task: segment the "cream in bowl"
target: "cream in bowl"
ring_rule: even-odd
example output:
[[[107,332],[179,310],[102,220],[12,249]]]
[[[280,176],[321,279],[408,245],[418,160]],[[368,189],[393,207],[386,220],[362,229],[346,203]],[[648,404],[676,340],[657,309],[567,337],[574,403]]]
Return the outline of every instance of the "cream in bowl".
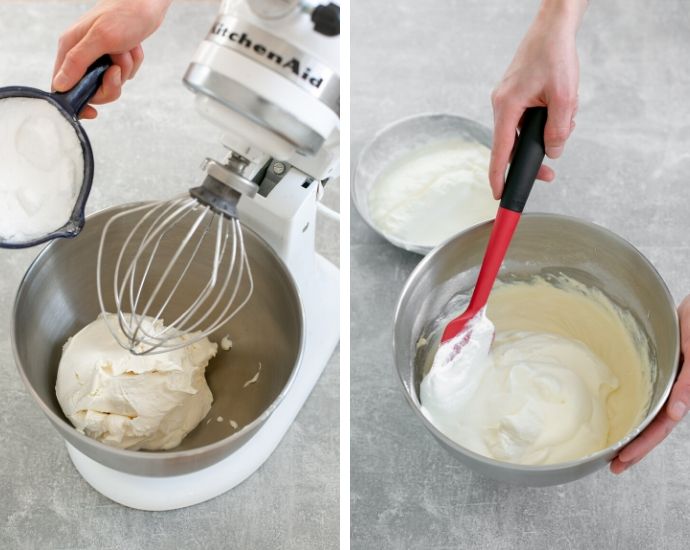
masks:
[[[473,120],[452,114],[421,114],[399,120],[381,130],[363,149],[358,161],[351,187],[352,201],[365,222],[377,233],[396,246],[425,255],[433,248],[464,229],[495,217],[497,205],[488,184],[488,171],[492,138],[489,128]]]
[[[185,341],[194,340],[195,334],[178,334],[170,344],[179,348],[155,354],[134,354],[120,345],[110,332],[115,329],[123,337],[116,314],[103,314],[66,341],[59,364],[56,383],[56,396],[64,414],[79,432],[110,446],[132,450],[166,450],[174,448],[207,416],[212,407],[213,395],[206,382],[205,373],[210,360],[216,356],[219,346],[205,338],[185,345]],[[158,334],[165,328],[162,321],[147,317],[143,319],[141,330]],[[129,316],[122,322],[130,322]]]
[[[419,389],[422,411],[437,428],[455,442],[474,452],[496,460],[525,465],[548,465],[580,459],[603,449],[623,438],[644,418],[651,400],[654,366],[646,336],[634,318],[613,303],[601,291],[586,286],[566,276],[545,277],[496,285],[486,309],[473,319],[465,331],[438,347],[439,329],[465,307],[469,297],[465,294],[454,297],[441,318],[433,324],[432,332],[420,339],[420,346],[436,346],[436,351],[427,355],[428,365]]]
[[[101,312],[97,289],[97,254],[104,225],[131,207],[126,204],[92,215],[78,240],[55,240],[42,251],[30,267],[18,291],[14,311],[12,337],[19,372],[32,397],[68,444],[71,453],[83,455],[101,466],[136,476],[167,477],[193,473],[215,464],[242,450],[266,423],[282,401],[297,374],[303,346],[303,315],[299,294],[290,273],[270,246],[247,227],[244,231],[245,246],[252,265],[255,293],[262,299],[250,300],[238,315],[192,347],[136,358],[120,347],[103,323],[92,324]],[[199,248],[200,257],[178,288],[180,296],[194,296],[207,279],[207,268],[214,256],[213,242]],[[137,215],[125,215],[115,220],[113,246],[117,247],[137,223]],[[106,250],[104,272],[114,271],[119,248]],[[170,238],[183,238],[192,224],[191,218],[174,229]],[[229,334],[232,339],[230,352],[216,348]],[[107,311],[117,310],[112,298],[104,303]],[[157,298],[150,309],[157,311],[164,300]],[[186,303],[176,301],[180,308],[172,314],[181,315]],[[159,254],[170,255],[174,248],[161,249]],[[154,268],[162,271],[168,262],[161,262]]]
[[[491,219],[495,216],[497,205],[491,194],[487,179],[491,151],[486,145],[467,139],[451,139],[435,142],[415,150],[393,163],[383,171],[369,192],[368,203],[372,223],[383,233],[397,241],[412,243],[416,246],[433,248],[451,236],[469,227]]]
[[[497,329],[493,348],[514,349],[515,331],[565,338],[581,355],[599,366],[593,376],[570,374],[559,377],[551,376],[553,361],[516,381],[516,387],[535,393],[529,384],[541,374],[542,399],[523,409],[505,410],[486,408],[496,432],[478,432],[479,442],[494,453],[458,442],[428,418],[422,387],[435,353],[433,334],[443,322],[458,312],[474,287],[492,224],[480,224],[453,237],[427,255],[411,273],[401,294],[395,314],[395,362],[405,396],[424,427],[453,456],[478,473],[499,480],[522,485],[543,486],[570,482],[606,466],[628,443],[645,429],[664,406],[678,371],[679,347],[678,320],[673,300],[663,280],[648,260],[628,242],[602,227],[586,221],[556,214],[524,214],[518,227],[498,276],[506,287],[497,286],[486,313]],[[598,436],[579,431],[582,421],[567,429],[570,434],[579,438],[574,460],[558,454],[567,450],[567,446],[544,445],[547,434],[563,437],[562,426],[553,422],[586,406],[593,408],[587,419],[597,418],[594,413],[597,396],[609,426],[590,421],[599,431]],[[575,395],[585,396],[579,407],[546,409],[555,394],[573,395],[575,380],[580,387]],[[555,307],[571,300],[580,302],[580,293],[587,301],[586,321],[572,314],[573,305]],[[534,412],[540,430],[527,429],[525,433],[510,432],[512,422],[522,428],[533,425],[522,420]],[[549,285],[568,294],[556,296],[540,285]],[[534,285],[533,294],[528,286],[520,290],[524,303],[518,300],[518,284]],[[499,301],[502,292],[508,292],[516,290],[513,299]],[[638,366],[621,370],[626,357]],[[499,430],[512,436],[501,441]],[[504,394],[493,402],[502,406]],[[648,393],[643,386],[647,379],[650,386]],[[569,418],[577,420],[581,414],[571,414]],[[564,275],[572,282],[563,284]],[[649,364],[648,379],[643,377]],[[648,349],[648,359],[641,350]]]

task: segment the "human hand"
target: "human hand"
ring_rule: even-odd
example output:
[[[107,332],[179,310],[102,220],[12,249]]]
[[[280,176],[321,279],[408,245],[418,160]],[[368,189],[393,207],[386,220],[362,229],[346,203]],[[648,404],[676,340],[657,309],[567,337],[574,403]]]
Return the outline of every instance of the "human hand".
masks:
[[[680,373],[672,389],[668,402],[646,429],[636,438],[619,452],[618,456],[612,461],[610,468],[614,474],[620,474],[641,460],[668,435],[682,419],[690,406],[690,296],[686,296],[678,308],[681,338],[681,347],[683,362]],[[688,359],[687,364],[684,359]]]
[[[97,117],[97,111],[92,105],[112,102],[120,97],[122,85],[125,81],[134,77],[144,58],[141,43],[160,26],[171,0],[101,0],[97,5],[86,13],[60,37],[53,75],[53,89],[60,92],[68,91],[83,77],[88,67],[97,59],[105,54],[110,54],[113,64],[104,74],[102,85],[80,114],[81,118],[91,119]]]
[[[539,13],[519,47],[503,78],[491,95],[494,114],[494,134],[489,173],[489,178],[494,198],[499,199],[503,191],[506,169],[512,155],[521,118],[528,107],[545,106],[549,109],[544,135],[546,155],[554,160],[562,154],[565,143],[575,126],[574,118],[577,108],[577,95],[579,79],[579,65],[575,40],[578,27],[587,4],[586,0],[544,0]],[[552,181],[556,173],[549,167],[543,164],[536,178],[546,181]]]

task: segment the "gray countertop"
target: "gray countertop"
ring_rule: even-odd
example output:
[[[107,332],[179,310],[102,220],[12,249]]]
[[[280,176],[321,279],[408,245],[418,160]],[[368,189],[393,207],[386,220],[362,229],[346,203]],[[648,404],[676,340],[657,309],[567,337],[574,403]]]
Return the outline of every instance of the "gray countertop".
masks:
[[[10,343],[10,321],[12,304],[19,280],[38,250],[0,252],[0,400],[4,407],[0,420],[0,548],[11,550],[27,548],[101,549],[166,548],[336,548],[338,543],[339,481],[338,456],[338,352],[333,355],[319,383],[281,444],[260,470],[241,485],[214,500],[179,511],[151,513],[128,509],[104,498],[83,481],[71,463],[61,439],[26,392],[15,368]],[[198,181],[200,160],[219,151],[218,130],[195,114],[192,94],[184,88],[180,80],[195,49],[214,19],[218,2],[175,2],[162,28],[144,44],[146,60],[136,79],[126,84],[121,100],[102,109],[98,119],[84,123],[95,151],[96,173],[89,212],[123,202],[170,197]],[[19,84],[48,88],[58,36],[88,7],[80,2],[3,2],[0,8],[0,85]],[[331,261],[338,262],[338,227],[327,220],[320,226],[319,248]],[[327,192],[326,203],[337,208],[338,192],[334,185]]]
[[[405,401],[393,367],[391,341],[394,305],[407,277],[421,257],[393,248],[371,231],[353,209],[351,228],[351,463],[352,548],[469,548],[504,549],[555,548],[600,549],[687,548],[690,532],[690,421],[684,421],[652,455],[618,478],[606,470],[568,485],[540,489],[515,487],[482,478],[455,461],[423,427]],[[687,268],[690,251],[690,187],[687,182],[690,165],[690,32],[690,13],[682,0],[659,2],[615,0],[592,2],[578,39],[582,73],[578,125],[562,159],[555,164],[558,174],[554,185],[537,184],[527,210],[560,212],[600,223],[632,242],[654,263],[678,301],[690,291]],[[355,0],[352,12],[351,157],[353,161],[376,130],[400,117],[421,112],[454,112],[492,126],[490,92],[501,76],[537,8],[538,1],[508,2],[501,0],[426,2],[407,0],[369,2]]]

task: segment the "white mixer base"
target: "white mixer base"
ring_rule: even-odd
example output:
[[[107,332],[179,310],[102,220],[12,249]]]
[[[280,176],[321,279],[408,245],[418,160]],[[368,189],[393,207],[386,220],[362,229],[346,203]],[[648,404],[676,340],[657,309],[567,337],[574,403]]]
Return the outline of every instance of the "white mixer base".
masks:
[[[202,470],[184,475],[168,477],[151,477],[132,475],[104,466],[67,444],[68,453],[76,469],[91,486],[109,499],[129,507],[149,511],[159,511],[177,509],[200,503],[215,497],[235,487],[256,471],[268,458],[278,445],[296,417],[323,371],[339,340],[339,270],[321,256],[317,256],[317,267],[314,279],[300,288],[305,316],[306,329],[305,347],[299,371],[290,389],[280,404],[252,439],[224,460]]]

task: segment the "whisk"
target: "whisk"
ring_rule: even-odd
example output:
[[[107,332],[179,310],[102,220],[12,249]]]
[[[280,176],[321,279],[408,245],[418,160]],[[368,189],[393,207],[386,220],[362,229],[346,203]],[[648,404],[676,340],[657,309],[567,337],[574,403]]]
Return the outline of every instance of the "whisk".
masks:
[[[189,190],[189,194],[166,201],[136,205],[111,217],[102,230],[97,262],[97,287],[100,306],[112,335],[120,345],[136,355],[163,353],[187,346],[208,336],[228,322],[246,305],[252,294],[254,285],[241,226],[237,216],[237,202],[242,194],[254,196],[258,186],[243,176],[247,160],[233,153],[224,165],[208,158],[205,163],[206,177],[201,186]],[[204,270],[193,294],[180,290],[188,287],[184,280],[194,274],[194,282],[200,269]],[[122,241],[116,258],[105,257],[110,238]],[[134,217],[134,225],[123,234],[117,230],[117,224],[127,217]],[[103,280],[114,258],[111,285]],[[115,303],[115,315],[110,315],[105,303]]]

